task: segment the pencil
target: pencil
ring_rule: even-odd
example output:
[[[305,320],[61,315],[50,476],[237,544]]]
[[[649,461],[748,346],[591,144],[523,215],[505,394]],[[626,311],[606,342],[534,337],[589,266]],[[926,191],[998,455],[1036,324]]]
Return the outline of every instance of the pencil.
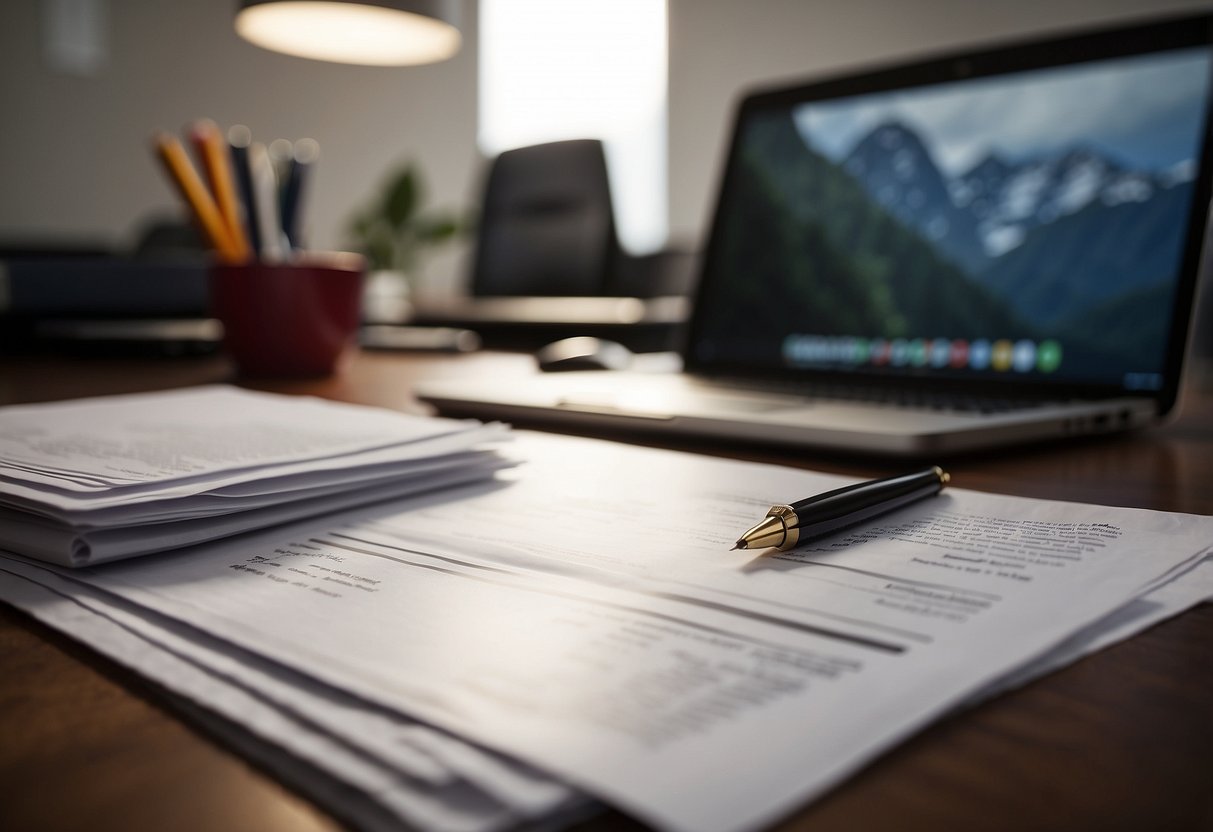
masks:
[[[243,227],[243,221],[226,149],[220,131],[213,121],[200,120],[191,127],[190,136],[209,179],[219,212],[229,233],[229,238],[233,244],[239,261],[249,258],[249,243]]]
[[[157,154],[163,163],[170,178],[185,200],[199,227],[223,261],[231,263],[241,262],[240,251],[231,240],[224,221],[213,199],[198,175],[180,142],[174,136],[161,132],[156,134],[155,143]]]

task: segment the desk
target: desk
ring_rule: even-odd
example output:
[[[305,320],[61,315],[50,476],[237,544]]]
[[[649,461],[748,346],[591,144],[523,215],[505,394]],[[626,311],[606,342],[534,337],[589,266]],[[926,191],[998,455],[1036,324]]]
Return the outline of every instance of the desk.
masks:
[[[1213,829],[1213,605],[1206,604],[1022,689],[936,723],[789,820],[787,830],[1102,829]],[[247,830],[303,832],[340,827],[327,815],[175,716],[171,699],[162,691],[7,607],[0,605],[0,829]],[[1213,514],[1213,387],[1200,381],[1187,385],[1184,412],[1168,426],[1130,436],[1010,451],[949,461],[956,485],[1010,494]],[[51,358],[5,358],[0,368],[0,404],[148,390],[230,380],[230,367],[221,359],[169,361],[73,361]],[[425,356],[360,354],[341,376],[319,381],[257,383],[259,389],[316,395],[404,410],[419,408],[408,390],[422,377],[530,372],[530,358],[519,355]],[[880,464],[804,452],[785,463],[869,478],[885,471]],[[649,443],[762,461],[777,461],[775,451],[704,441],[661,439]],[[619,815],[605,815],[582,826],[589,831],[637,828]]]

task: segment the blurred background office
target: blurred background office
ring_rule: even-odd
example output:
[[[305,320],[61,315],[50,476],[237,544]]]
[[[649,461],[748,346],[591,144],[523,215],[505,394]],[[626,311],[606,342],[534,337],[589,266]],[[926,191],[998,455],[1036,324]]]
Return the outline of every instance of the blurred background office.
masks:
[[[46,242],[120,248],[129,244],[149,217],[179,208],[149,150],[149,135],[158,128],[174,131],[202,115],[224,125],[247,124],[258,137],[314,138],[323,150],[307,202],[307,238],[314,248],[339,248],[349,245],[348,222],[397,164],[411,159],[423,174],[431,206],[473,214],[483,190],[486,161],[513,144],[598,134],[607,140],[619,234],[625,247],[638,255],[667,246],[695,248],[703,236],[724,153],[730,109],[740,90],[757,85],[1004,38],[1207,7],[1209,3],[1178,0],[1021,0],[1015,3],[927,0],[618,0],[608,1],[462,0],[462,47],[452,59],[424,66],[372,67],[318,62],[262,50],[238,37],[232,25],[236,2],[198,0],[4,0],[0,16],[0,242]],[[458,291],[467,284],[466,242],[426,265],[419,279],[432,291]],[[542,78],[566,80],[544,93],[554,97],[525,103]],[[509,73],[519,67],[519,39],[539,74]],[[589,31],[604,38],[594,49],[577,40]],[[614,18],[630,22],[615,27],[596,22]]]

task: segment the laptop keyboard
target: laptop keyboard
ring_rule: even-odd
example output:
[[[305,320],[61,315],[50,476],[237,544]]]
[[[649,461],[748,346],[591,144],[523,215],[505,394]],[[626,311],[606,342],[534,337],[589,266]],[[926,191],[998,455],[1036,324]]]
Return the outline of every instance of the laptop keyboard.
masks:
[[[810,401],[838,401],[870,403],[876,405],[925,410],[988,414],[1005,413],[1039,407],[1049,403],[1043,400],[985,396],[943,391],[916,391],[892,389],[887,387],[852,384],[838,385],[789,381],[730,381],[726,382],[705,382],[708,386],[718,389],[741,390],[794,397]]]

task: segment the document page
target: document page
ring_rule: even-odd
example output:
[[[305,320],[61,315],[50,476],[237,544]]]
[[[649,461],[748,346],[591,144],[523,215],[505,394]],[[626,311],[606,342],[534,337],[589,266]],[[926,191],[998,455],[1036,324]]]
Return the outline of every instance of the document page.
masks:
[[[505,426],[411,416],[381,409],[215,386],[150,394],[126,395],[5,408],[0,414],[0,546],[48,561],[74,566],[142,555],[258,528],[489,477],[507,464],[491,450],[510,436]]]
[[[963,637],[968,628],[1005,612],[1021,615],[1024,627],[1054,626],[1050,616],[1037,623],[1033,608],[1072,594],[1067,604],[1083,604],[1085,592],[1072,592],[1074,585],[1094,589],[1103,581],[1123,587],[1129,571],[1110,564],[1135,544],[1124,538],[1129,531],[1148,554],[1144,571],[1166,573],[1155,553],[1186,552],[1185,565],[1213,541],[1213,518],[988,495],[948,487],[937,496],[828,537],[804,542],[791,552],[730,550],[740,533],[762,517],[773,503],[786,503],[853,482],[844,478],[751,463],[729,463],[668,452],[664,454],[589,442],[566,448],[550,437],[522,434],[525,466],[504,476],[515,484],[475,502],[475,522],[465,522],[454,545],[519,566],[620,585],[659,589],[668,598],[691,597],[729,606],[738,605],[798,624],[910,646]],[[394,535],[450,546],[449,524],[457,507],[424,508],[368,524],[359,533],[367,539],[390,543]]]
[[[9,406],[0,413],[0,474],[16,482],[35,482],[62,490],[88,492],[205,477],[218,473],[331,457],[427,439],[460,429],[457,421],[406,416],[386,409],[353,406],[307,397],[283,397],[220,385],[175,391],[102,397],[71,402]]]
[[[71,572],[72,577],[365,698],[528,762],[664,829],[742,831],[775,821],[940,713],[1199,559],[1213,541],[1213,518],[999,497],[956,489],[787,553],[728,550],[739,534],[774,504],[796,500],[846,482],[818,474],[564,437],[520,434],[513,448],[523,463],[495,485],[470,486],[458,500],[420,499],[333,522],[277,530],[146,559]]]
[[[209,637],[183,625],[172,625],[145,611],[141,615],[123,602],[33,564],[5,559],[0,562],[0,595],[38,618],[184,697],[246,728],[252,738],[262,739],[355,789],[396,818],[395,829],[401,821],[419,828],[487,832],[569,809],[577,799],[568,788],[521,765],[489,753],[420,723],[383,711],[249,654],[215,646]],[[344,817],[349,807],[334,807]]]

